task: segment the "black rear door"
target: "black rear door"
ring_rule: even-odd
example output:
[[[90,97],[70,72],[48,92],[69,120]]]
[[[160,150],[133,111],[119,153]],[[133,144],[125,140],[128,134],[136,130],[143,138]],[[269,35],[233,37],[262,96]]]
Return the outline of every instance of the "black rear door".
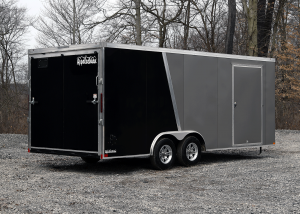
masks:
[[[90,102],[93,100],[93,94],[97,95],[97,88],[96,81],[98,61],[98,56],[94,54],[92,55],[82,55],[64,56],[64,108],[63,110],[64,114],[64,121],[63,125],[64,129],[64,148],[73,150],[96,151],[98,150],[98,146],[97,142],[98,136],[98,118],[97,113],[98,105]]]
[[[31,146],[36,147],[59,148],[63,148],[63,77],[63,61],[61,57],[50,57],[52,58],[31,59],[31,98],[35,100],[35,103],[31,107]]]
[[[38,59],[32,59],[31,64],[31,96],[38,102],[31,106],[31,146],[36,147],[55,148],[65,150],[98,151],[98,104],[91,103],[94,94],[97,95],[96,77],[98,72],[98,54],[84,54],[78,55],[53,57]],[[95,98],[96,102],[99,99]]]

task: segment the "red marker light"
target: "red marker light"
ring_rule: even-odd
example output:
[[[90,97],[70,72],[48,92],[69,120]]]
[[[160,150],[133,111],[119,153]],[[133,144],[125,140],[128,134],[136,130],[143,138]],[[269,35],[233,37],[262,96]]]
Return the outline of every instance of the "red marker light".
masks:
[[[30,149],[28,147],[28,153],[30,153]]]
[[[108,154],[105,154],[104,157],[108,157]]]

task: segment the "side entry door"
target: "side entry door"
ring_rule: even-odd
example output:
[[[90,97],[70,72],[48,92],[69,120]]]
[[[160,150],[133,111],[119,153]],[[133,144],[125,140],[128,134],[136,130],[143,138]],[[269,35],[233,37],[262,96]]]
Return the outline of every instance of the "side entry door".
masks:
[[[262,119],[263,107],[262,72],[262,66],[248,65],[233,65],[233,110],[232,114],[233,128],[233,145],[240,145],[247,146],[247,144],[262,144]]]

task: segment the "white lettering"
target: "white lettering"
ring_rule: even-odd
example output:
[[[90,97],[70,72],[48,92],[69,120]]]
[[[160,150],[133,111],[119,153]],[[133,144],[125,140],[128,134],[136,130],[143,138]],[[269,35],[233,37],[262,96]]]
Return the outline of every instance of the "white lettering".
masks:
[[[97,60],[96,56],[89,56],[91,57],[83,56],[79,56],[81,57],[77,57],[77,65],[82,66],[84,64],[97,64]]]
[[[116,150],[105,150],[105,152],[106,154],[111,153],[116,153]]]

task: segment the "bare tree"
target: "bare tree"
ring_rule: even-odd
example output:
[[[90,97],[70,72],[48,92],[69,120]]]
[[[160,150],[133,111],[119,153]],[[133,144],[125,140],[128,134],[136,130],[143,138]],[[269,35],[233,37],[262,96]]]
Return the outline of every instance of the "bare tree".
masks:
[[[93,17],[97,12],[96,8],[100,6],[102,2],[101,0],[46,0],[45,6],[44,10],[38,20],[33,26],[40,32],[37,38],[37,42],[44,47],[57,46],[61,46],[73,44],[77,44],[88,43],[93,41],[93,30],[85,28],[84,23],[93,18]]]
[[[30,24],[30,20],[26,14],[26,9],[16,6],[16,1],[6,1],[2,0],[0,4],[0,76],[1,80],[0,85],[0,133],[19,133],[26,130],[27,125],[26,121],[27,105],[26,87],[24,85],[26,74],[26,67],[22,60],[26,53],[24,45],[24,36]]]
[[[158,26],[158,36],[157,34],[158,43],[159,47],[164,47],[165,45],[167,33],[167,29],[170,24],[176,22],[180,16],[182,12],[184,5],[185,0],[168,0],[170,1],[164,0],[148,0],[141,3],[142,7],[146,12],[152,16],[152,20],[156,22]]]
[[[118,42],[127,44],[131,44],[142,45],[149,41],[149,32],[151,32],[151,24],[148,19],[145,13],[141,7],[141,0],[119,0],[114,4],[109,4],[103,9],[104,7],[98,8],[99,13],[99,17],[95,20],[86,23],[86,26],[91,29],[97,27],[95,26],[100,26],[99,34],[99,38],[106,41],[111,42]]]
[[[195,32],[192,33],[194,42],[198,39],[197,45],[193,47],[197,50],[212,52],[224,52],[224,45],[226,28],[225,19],[226,10],[224,8],[224,2],[217,0],[192,0],[192,8],[196,16],[190,26]]]

